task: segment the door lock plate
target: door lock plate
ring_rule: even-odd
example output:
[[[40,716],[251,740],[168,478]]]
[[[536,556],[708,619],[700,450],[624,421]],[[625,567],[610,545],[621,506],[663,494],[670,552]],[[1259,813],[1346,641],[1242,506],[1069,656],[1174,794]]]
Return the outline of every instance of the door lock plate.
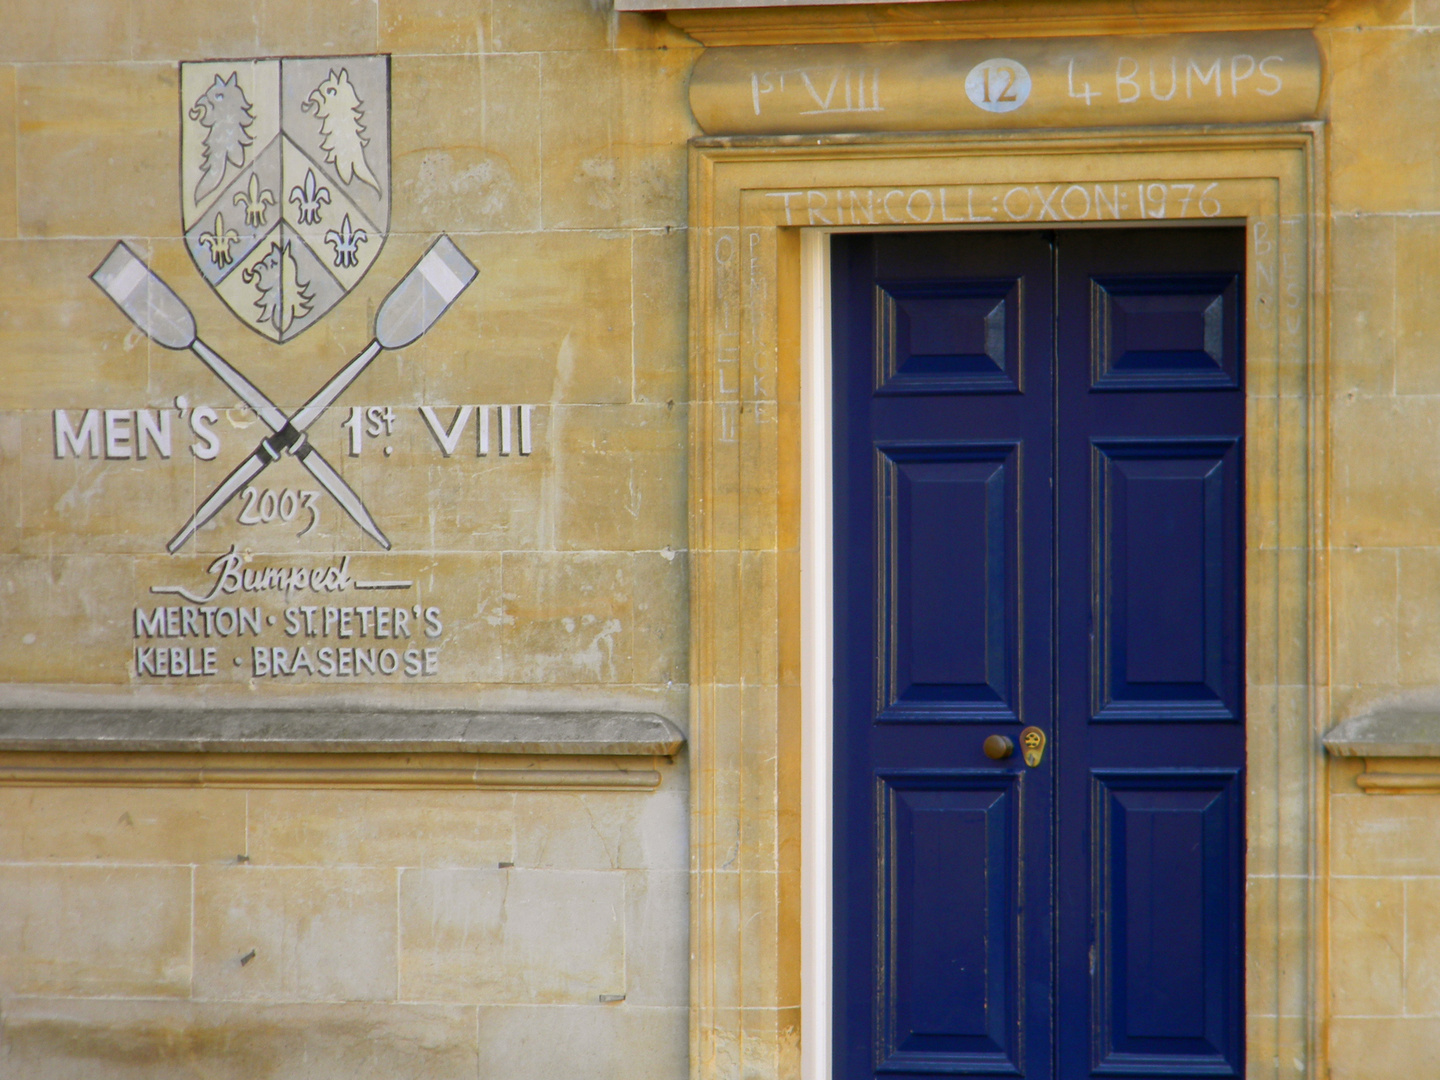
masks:
[[[1047,741],[1045,733],[1041,728],[1032,725],[1025,728],[1020,732],[1020,743],[1025,764],[1032,768],[1039,766],[1043,757]]]

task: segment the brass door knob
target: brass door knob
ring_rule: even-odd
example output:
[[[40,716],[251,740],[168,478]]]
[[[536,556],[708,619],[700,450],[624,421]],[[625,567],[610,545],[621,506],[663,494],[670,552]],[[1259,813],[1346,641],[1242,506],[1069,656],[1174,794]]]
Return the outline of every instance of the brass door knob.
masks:
[[[1008,736],[993,734],[986,738],[983,745],[983,750],[987,757],[997,761],[1006,759],[1014,753],[1015,744]]]

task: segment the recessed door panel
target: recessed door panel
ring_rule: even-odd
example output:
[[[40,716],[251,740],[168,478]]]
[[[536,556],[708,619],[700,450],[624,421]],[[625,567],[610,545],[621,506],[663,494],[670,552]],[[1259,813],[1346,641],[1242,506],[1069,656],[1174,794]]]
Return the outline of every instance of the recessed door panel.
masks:
[[[1020,778],[1014,774],[912,771],[881,774],[876,798],[881,808],[878,877],[883,887],[876,926],[880,1032],[875,1065],[877,1071],[950,1074],[1021,1075],[1021,946],[1014,914],[1023,903],[1019,851]]]
[[[1238,578],[1238,553],[1228,541],[1238,483],[1239,440],[1144,440],[1103,440],[1092,443],[1097,598],[1094,685],[1097,691],[1093,708],[1097,719],[1233,720],[1238,715],[1239,601],[1233,590]]]
[[[992,280],[884,281],[876,284],[876,390],[883,394],[988,393],[1019,391],[1021,371],[1019,320],[1020,282],[1015,279]]]
[[[1241,334],[1238,274],[1192,275],[1155,274],[1107,276],[1092,278],[1092,309],[1094,389],[1101,390],[1192,390],[1237,388]]]
[[[880,529],[876,652],[879,719],[887,722],[968,720],[974,722],[1015,721],[1017,570],[1016,492],[1019,451],[1017,444],[888,443],[877,446],[876,517]]]
[[[1094,982],[1095,1075],[1238,1076],[1241,1047],[1234,1041],[1243,1009],[1240,974],[1232,962],[1241,938],[1243,858],[1238,817],[1241,806],[1238,771],[1133,771],[1095,772],[1093,812],[1098,838],[1093,901],[1098,917]]]

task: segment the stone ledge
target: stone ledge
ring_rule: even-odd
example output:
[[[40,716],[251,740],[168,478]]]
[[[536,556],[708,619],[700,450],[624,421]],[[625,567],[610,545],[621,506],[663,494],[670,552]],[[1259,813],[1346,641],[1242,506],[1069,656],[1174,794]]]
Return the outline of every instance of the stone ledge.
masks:
[[[1326,750],[1337,757],[1360,758],[1364,763],[1364,771],[1355,776],[1355,785],[1366,794],[1435,794],[1440,792],[1440,708],[1409,704],[1382,707],[1343,721],[1331,729],[1322,740]]]
[[[257,753],[513,754],[542,755],[674,756],[686,742],[677,726],[657,714],[636,712],[483,712],[459,710],[408,711],[379,709],[309,710],[122,708],[0,708],[0,752]]]
[[[1336,756],[1369,758],[1373,757],[1440,758],[1440,710],[1409,707],[1391,707],[1380,709],[1344,720],[1327,732],[1322,741],[1327,751]]]

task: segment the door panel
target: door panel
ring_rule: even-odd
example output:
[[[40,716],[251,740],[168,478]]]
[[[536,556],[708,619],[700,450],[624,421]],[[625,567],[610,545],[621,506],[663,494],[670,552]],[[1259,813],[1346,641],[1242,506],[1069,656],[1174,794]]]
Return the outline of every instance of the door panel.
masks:
[[[877,394],[980,393],[1019,392],[1022,370],[1020,359],[1020,281],[1012,278],[953,281],[887,281],[876,284],[877,360]]]
[[[1243,620],[1244,250],[1242,229],[1177,229],[1074,232],[855,234],[832,238],[835,625],[834,806],[834,1062],[836,1078],[954,1075],[1060,1080],[1120,1075],[1143,1079],[1239,1075],[1243,1043]],[[984,755],[986,735],[1018,737],[1024,725],[1041,727],[1049,742],[1040,764]]]
[[[1239,386],[1238,366],[1243,328],[1239,306],[1239,274],[1191,275],[1163,274],[1098,276],[1091,283],[1094,346],[1092,360],[1094,390],[1234,389]]]
[[[882,811],[879,847],[886,873],[882,883],[876,985],[881,988],[878,1073],[1020,1075],[1021,985],[1017,963],[1022,953],[1014,913],[1023,903],[1019,830],[1021,777],[1012,773],[907,771],[880,774],[878,797]],[[974,917],[955,918],[958,909]]]
[[[1094,907],[1099,916],[1093,992],[1098,1016],[1095,1075],[1235,1076],[1239,1047],[1234,1044],[1239,1004],[1230,991],[1243,884],[1238,878],[1241,795],[1239,770],[1135,770],[1092,773],[1099,871]]]
[[[877,684],[881,689],[878,722],[971,721],[1016,721],[1014,674],[1018,669],[1017,596],[1018,527],[1016,523],[1019,446],[1014,443],[977,444],[912,442],[877,445],[876,519],[879,535]]]
[[[1219,440],[1112,440],[1092,442],[1093,539],[1100,600],[1094,645],[1094,719],[1234,720],[1239,714],[1240,688],[1238,684],[1240,642],[1233,632],[1236,602],[1228,598],[1237,568],[1227,555],[1226,506],[1234,502],[1240,481],[1238,439]]]

